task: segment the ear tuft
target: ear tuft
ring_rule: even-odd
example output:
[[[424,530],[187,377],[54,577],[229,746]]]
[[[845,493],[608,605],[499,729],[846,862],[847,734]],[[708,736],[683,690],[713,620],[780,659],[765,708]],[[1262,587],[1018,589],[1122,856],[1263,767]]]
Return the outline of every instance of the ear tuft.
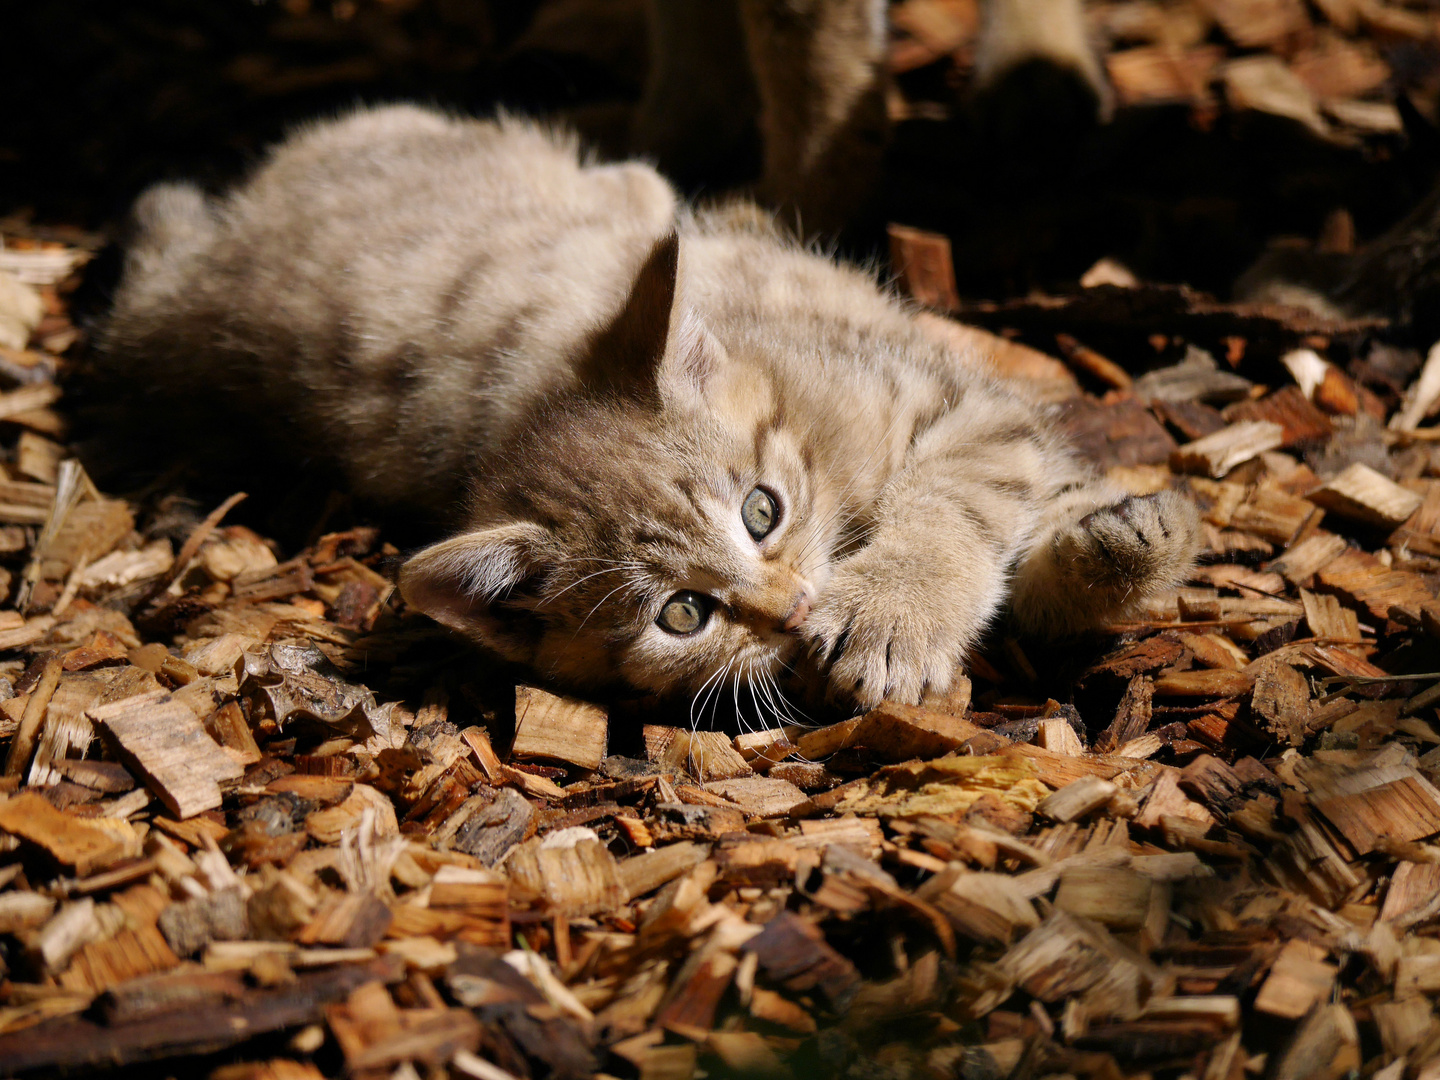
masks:
[[[549,534],[540,526],[524,522],[492,527],[463,534],[422,550],[408,561],[401,571],[400,590],[406,602],[448,627],[466,634],[506,658],[521,663],[528,661],[533,641],[525,628],[517,624],[517,615],[497,609],[497,603],[548,566]]]

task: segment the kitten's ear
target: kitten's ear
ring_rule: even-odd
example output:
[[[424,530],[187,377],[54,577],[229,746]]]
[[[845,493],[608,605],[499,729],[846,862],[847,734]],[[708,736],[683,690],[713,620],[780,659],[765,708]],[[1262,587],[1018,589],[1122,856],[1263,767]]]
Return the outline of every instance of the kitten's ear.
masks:
[[[448,627],[462,632],[511,661],[528,663],[538,640],[535,623],[521,611],[509,610],[503,602],[539,574],[550,561],[550,534],[540,526],[528,523],[513,523],[465,533],[422,550],[402,567],[399,589],[406,602]]]
[[[692,312],[682,309],[676,302],[679,272],[679,237],[674,230],[654,243],[636,277],[622,309],[612,323],[595,339],[579,372],[582,386],[592,392],[606,393],[658,406],[662,397],[662,386],[686,396],[703,392],[707,382],[725,360],[725,349]]]
[[[647,399],[658,402],[658,374],[670,334],[679,270],[679,234],[673,229],[655,243],[643,262],[620,312],[609,326],[597,336],[580,371],[582,385],[593,391],[610,392],[623,397]]]

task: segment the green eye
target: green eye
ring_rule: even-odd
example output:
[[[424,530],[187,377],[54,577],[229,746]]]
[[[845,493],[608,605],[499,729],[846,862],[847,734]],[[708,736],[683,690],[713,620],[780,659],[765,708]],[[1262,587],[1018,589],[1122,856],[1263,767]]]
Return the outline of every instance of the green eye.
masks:
[[[757,487],[746,497],[741,510],[742,522],[755,540],[761,540],[774,529],[778,518],[778,508],[773,497],[763,489]]]
[[[675,594],[666,602],[656,621],[660,627],[670,633],[683,636],[698,632],[707,623],[712,605],[711,598],[692,591],[683,591]]]

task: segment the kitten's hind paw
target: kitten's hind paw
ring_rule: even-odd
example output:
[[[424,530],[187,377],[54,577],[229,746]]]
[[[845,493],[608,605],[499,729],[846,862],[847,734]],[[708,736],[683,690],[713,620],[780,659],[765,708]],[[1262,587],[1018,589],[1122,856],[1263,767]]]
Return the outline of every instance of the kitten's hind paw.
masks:
[[[1192,565],[1200,540],[1199,516],[1193,504],[1179,492],[1165,491],[1147,496],[1133,496],[1089,512],[1079,520],[1056,530],[1047,541],[1036,546],[1017,568],[1012,604],[1015,615],[1025,629],[1053,637],[1097,627],[1121,618],[1148,599],[1182,581]]]

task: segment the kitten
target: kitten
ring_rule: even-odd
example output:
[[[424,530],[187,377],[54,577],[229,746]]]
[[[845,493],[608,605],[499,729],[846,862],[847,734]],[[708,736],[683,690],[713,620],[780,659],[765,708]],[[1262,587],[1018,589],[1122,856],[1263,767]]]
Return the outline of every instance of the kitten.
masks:
[[[389,508],[450,514],[460,531],[408,561],[400,583],[407,602],[553,684],[585,694],[695,695],[727,684],[769,693],[788,668],[822,682],[834,702],[850,709],[946,691],[966,653],[1007,602],[1021,628],[1054,636],[1102,625],[1184,577],[1197,545],[1195,509],[1175,492],[1134,499],[1095,478],[1064,446],[1047,416],[925,335],[907,307],[877,287],[871,275],[787,242],[751,204],[691,212],[649,166],[587,164],[571,140],[516,120],[477,123],[403,106],[358,112],[293,134],[248,182],[216,201],[185,185],[153,188],[136,206],[137,233],[102,343],[110,362],[182,396],[226,394],[275,434],[341,467],[356,491]]]

